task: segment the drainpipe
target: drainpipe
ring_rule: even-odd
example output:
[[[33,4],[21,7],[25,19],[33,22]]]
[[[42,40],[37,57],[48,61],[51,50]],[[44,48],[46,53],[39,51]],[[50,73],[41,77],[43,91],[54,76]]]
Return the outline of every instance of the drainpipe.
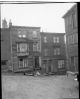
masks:
[[[13,70],[13,60],[12,53],[13,55],[12,50],[12,37],[11,32],[11,28],[9,26],[10,30],[10,40],[11,52],[11,66],[12,64],[11,68],[12,66],[12,72]]]
[[[66,62],[67,72],[69,69],[69,60],[67,59],[69,59],[68,55],[68,51],[67,42],[65,43],[66,53]],[[67,35],[66,36],[67,38]]]

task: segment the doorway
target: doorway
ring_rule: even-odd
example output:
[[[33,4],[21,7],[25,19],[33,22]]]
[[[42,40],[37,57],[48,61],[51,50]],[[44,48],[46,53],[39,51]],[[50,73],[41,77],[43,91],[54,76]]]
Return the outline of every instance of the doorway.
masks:
[[[39,68],[39,56],[35,56],[35,68]]]

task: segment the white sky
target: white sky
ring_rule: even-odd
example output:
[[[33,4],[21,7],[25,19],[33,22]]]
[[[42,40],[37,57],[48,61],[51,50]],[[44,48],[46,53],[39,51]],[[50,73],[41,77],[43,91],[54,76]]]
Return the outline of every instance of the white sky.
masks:
[[[2,4],[1,7],[1,20],[4,19],[4,16],[9,24],[9,20],[11,19],[13,25],[26,26],[34,26],[41,27],[41,31],[42,30],[45,32],[54,32],[63,33],[65,32],[64,19],[62,17],[67,11],[68,10],[76,3],[53,3],[49,4]]]

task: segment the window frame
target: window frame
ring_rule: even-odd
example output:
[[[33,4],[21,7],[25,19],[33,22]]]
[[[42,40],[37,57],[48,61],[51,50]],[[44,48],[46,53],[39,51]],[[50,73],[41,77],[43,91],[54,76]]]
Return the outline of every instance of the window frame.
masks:
[[[28,49],[29,45],[26,43],[17,43],[17,52],[23,53],[28,52],[29,47]],[[26,47],[24,51],[21,51],[20,46],[21,48],[21,44],[24,45],[22,44],[26,45]]]
[[[44,43],[47,43],[47,37],[45,35],[44,39]]]
[[[54,35],[53,39],[53,43],[59,43],[59,37],[57,36],[56,38]]]
[[[33,31],[33,38],[37,38],[38,36],[38,35],[37,31]]]
[[[36,52],[38,51],[38,47],[37,43],[34,43],[33,46],[33,51]]]
[[[77,16],[76,12],[73,12],[72,15],[73,24],[71,25],[73,25],[73,29],[77,27]],[[76,23],[76,24],[75,25],[75,23]]]
[[[48,56],[48,49],[46,47],[44,50],[44,56]]]
[[[64,60],[58,60],[58,69],[64,68],[65,62]]]
[[[54,55],[60,55],[60,48],[54,48]]]

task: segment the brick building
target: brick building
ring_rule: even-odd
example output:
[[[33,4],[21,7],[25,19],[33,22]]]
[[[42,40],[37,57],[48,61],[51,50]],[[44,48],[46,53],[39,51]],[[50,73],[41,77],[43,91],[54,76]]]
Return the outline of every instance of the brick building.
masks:
[[[43,73],[57,73],[62,72],[62,73],[66,71],[66,59],[65,48],[65,44],[64,39],[65,33],[52,33],[40,32],[40,27],[33,27],[17,26],[13,26],[10,20],[9,27],[10,28],[2,28],[1,31],[1,55],[2,67],[7,67],[8,70],[12,70],[14,72],[27,72],[28,70],[41,69]],[[5,65],[3,64],[4,62],[5,64]]]
[[[70,9],[69,10],[63,17],[65,21],[65,25],[66,37],[66,47],[67,51],[66,49],[67,61],[67,69],[71,71],[78,71],[78,15],[77,8],[77,4],[75,5]]]
[[[54,33],[42,32],[41,35],[41,64],[42,68],[45,73],[56,73],[65,72],[66,70],[66,57],[65,48],[65,44],[64,39],[65,33]]]
[[[25,71],[29,69],[39,68],[40,52],[40,27],[32,27],[16,26],[12,26],[11,21],[10,23],[9,26],[10,24],[9,28],[5,29],[4,27],[1,31],[1,39],[5,38],[4,39],[5,41],[5,45],[2,39],[1,42],[1,61],[4,62],[2,61],[7,60],[7,64],[6,62],[5,64],[12,67],[8,68],[9,69],[10,69],[15,72],[21,71]],[[6,55],[7,57],[4,56]],[[3,66],[3,63],[2,64]]]
[[[8,28],[5,28],[1,29],[1,63],[2,67],[1,65],[2,70],[4,70],[8,69],[8,64],[7,66],[8,60],[10,60],[11,56],[11,51],[10,47],[11,49],[10,44],[10,30]]]

